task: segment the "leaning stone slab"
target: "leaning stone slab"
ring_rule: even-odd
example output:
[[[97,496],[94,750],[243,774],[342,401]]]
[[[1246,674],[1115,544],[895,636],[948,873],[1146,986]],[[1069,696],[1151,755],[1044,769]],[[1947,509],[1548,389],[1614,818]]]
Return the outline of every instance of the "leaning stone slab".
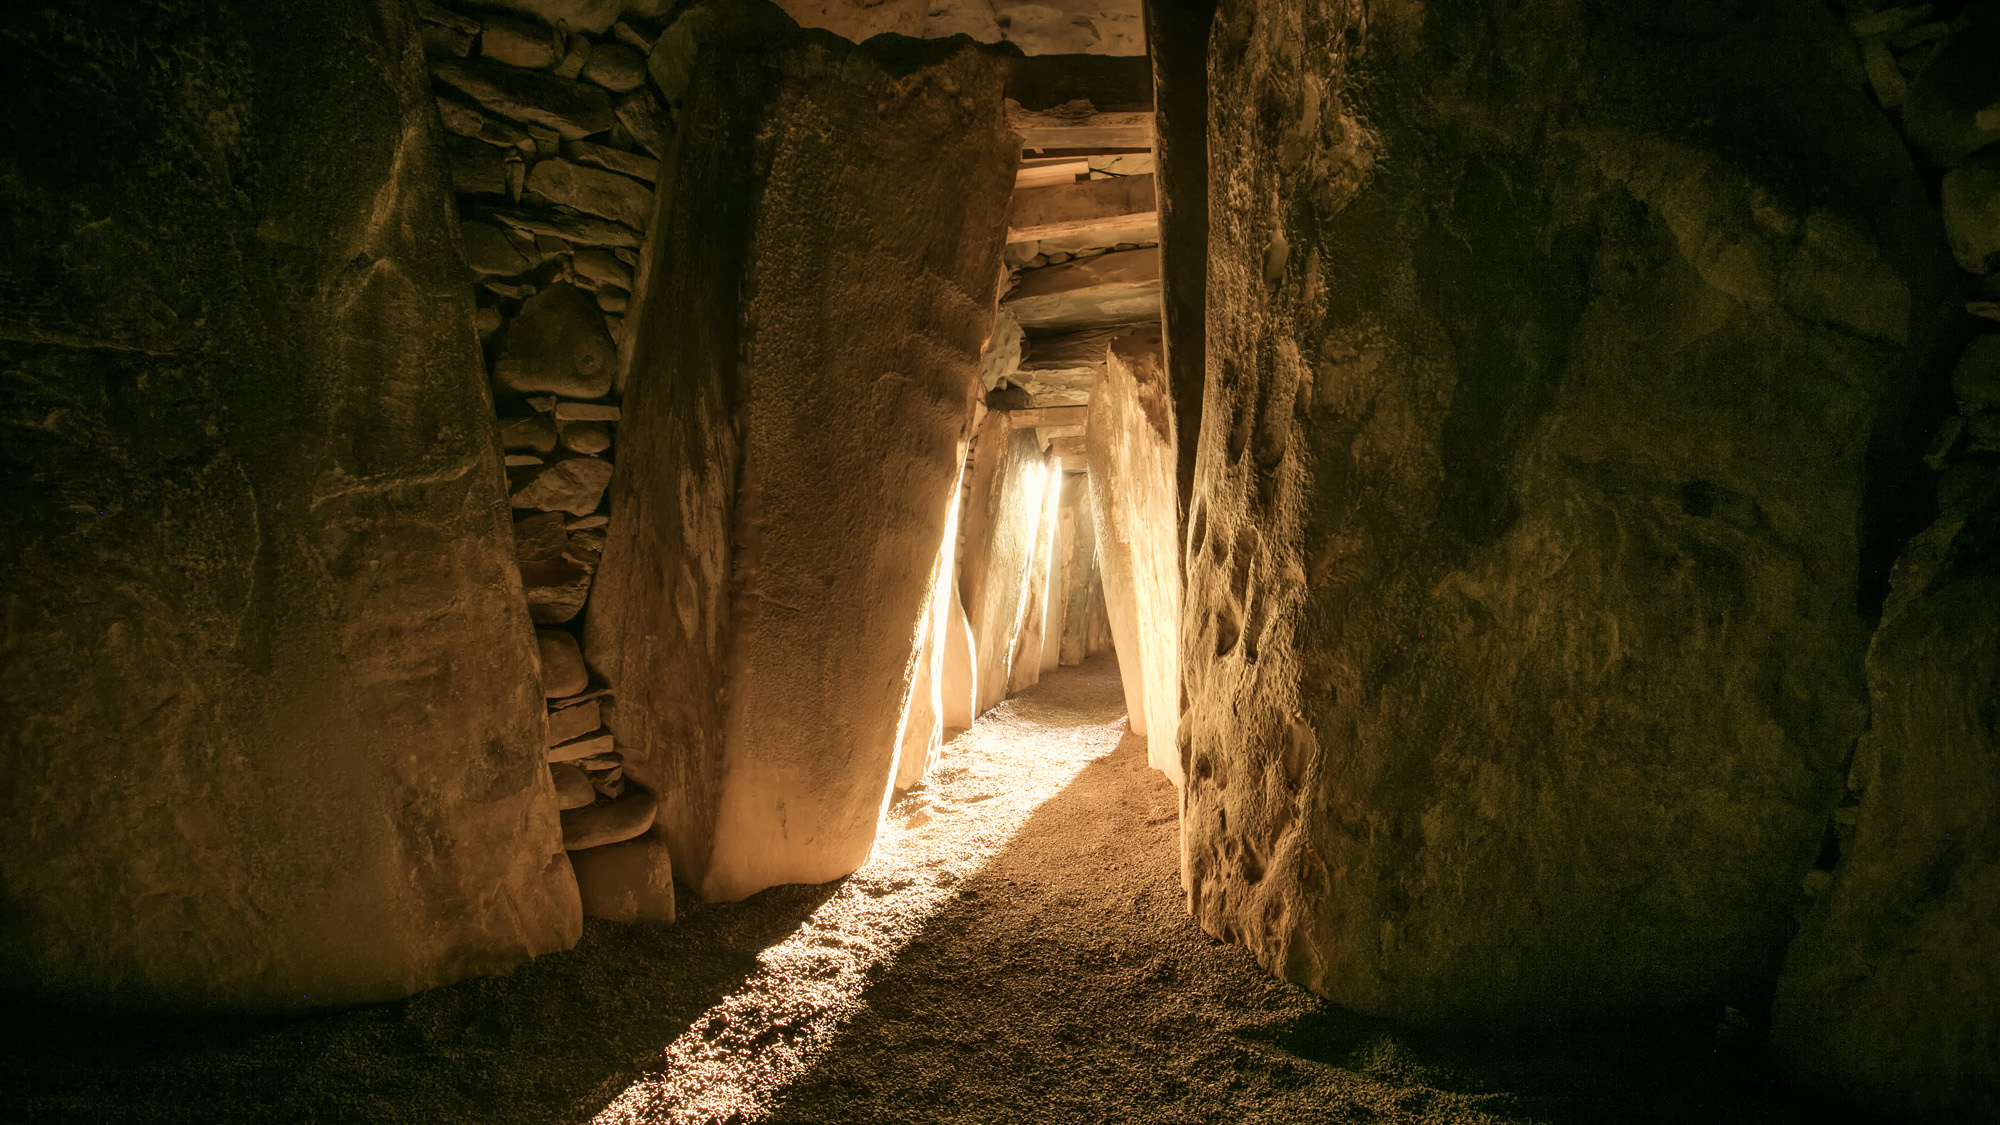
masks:
[[[565,848],[574,852],[631,839],[647,831],[654,822],[657,806],[653,794],[633,792],[619,799],[586,807],[564,811],[560,814]]]
[[[504,327],[492,374],[496,386],[513,393],[549,392],[575,398],[598,398],[610,392],[617,362],[617,349],[604,326],[601,314],[590,294],[568,283],[557,283],[526,299],[518,316]]]
[[[530,70],[524,70],[482,59],[442,59],[432,62],[432,73],[440,83],[461,93],[502,118],[551,130],[566,139],[580,139],[609,129],[615,121],[609,96],[600,88]]]

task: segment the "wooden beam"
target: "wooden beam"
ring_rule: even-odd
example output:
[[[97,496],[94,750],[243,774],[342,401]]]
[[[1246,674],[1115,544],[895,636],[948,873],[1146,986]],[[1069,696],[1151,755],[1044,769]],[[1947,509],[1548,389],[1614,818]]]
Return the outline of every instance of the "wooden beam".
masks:
[[[1130,226],[1148,221],[1157,222],[1154,175],[1145,174],[1021,189],[1014,192],[1008,241],[1025,242]]]
[[[1111,148],[1148,149],[1153,145],[1154,114],[1150,112],[1074,112],[1065,107],[1056,110],[1036,111],[1026,110],[1010,99],[1007,104],[1008,126],[1021,137],[1023,149],[1053,149],[1098,150]],[[1085,106],[1089,103],[1072,103]]]
[[[1010,426],[1016,430],[1049,426],[1081,425],[1087,422],[1088,406],[1064,406],[1015,409],[1005,412]]]

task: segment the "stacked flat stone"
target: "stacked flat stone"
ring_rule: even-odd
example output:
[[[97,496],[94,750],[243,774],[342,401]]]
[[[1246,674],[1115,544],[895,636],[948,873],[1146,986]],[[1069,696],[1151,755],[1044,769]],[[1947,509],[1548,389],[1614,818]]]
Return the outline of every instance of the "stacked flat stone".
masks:
[[[562,834],[589,914],[625,920],[671,921],[673,902],[663,847],[651,837],[657,798],[625,778],[623,756],[601,722],[601,697],[575,639],[606,541],[627,310],[655,205],[654,183],[672,119],[647,75],[653,34],[622,21],[598,38],[511,12],[464,13],[419,3],[460,218],[514,512],[516,553],[532,620],[537,624],[548,713],[547,759],[561,812]]]

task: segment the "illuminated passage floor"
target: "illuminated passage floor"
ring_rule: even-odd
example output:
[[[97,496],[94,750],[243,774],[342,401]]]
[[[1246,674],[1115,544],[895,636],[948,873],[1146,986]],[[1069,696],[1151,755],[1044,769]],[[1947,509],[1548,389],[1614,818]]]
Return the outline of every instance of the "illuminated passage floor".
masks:
[[[892,807],[874,860],[858,874],[830,886],[777,888],[739,904],[700,905],[683,894],[681,922],[662,929],[590,924],[577,951],[541,959],[502,979],[474,981],[373,1008],[300,1018],[168,1021],[69,1014],[0,996],[0,1121],[533,1123],[684,1122],[1823,1122],[1838,1116],[1775,1091],[1763,1074],[1753,1039],[1715,1035],[1716,1012],[1693,1012],[1617,1026],[1403,1030],[1348,1014],[1268,976],[1244,951],[1209,939],[1186,918],[1179,883],[1175,792],[1126,730],[1115,664],[1103,659],[1053,673],[955,739],[932,777]]]

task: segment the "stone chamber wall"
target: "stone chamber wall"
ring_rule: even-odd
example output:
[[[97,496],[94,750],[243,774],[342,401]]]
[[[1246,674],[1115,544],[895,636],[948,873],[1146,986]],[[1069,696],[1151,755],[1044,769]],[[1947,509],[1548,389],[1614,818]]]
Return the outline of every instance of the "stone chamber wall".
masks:
[[[1206,198],[1207,272],[1168,270],[1169,356],[1205,349],[1205,394],[1174,384],[1183,441],[1197,441],[1185,533],[1183,874],[1195,918],[1283,975],[1352,1008],[1407,1019],[1514,1019],[1647,1006],[1735,1007],[1769,1023],[1772,1053],[1796,1079],[1874,1109],[1944,1121],[2000,1113],[1999,758],[1992,712],[2000,638],[1994,417],[2000,27],[1993,5],[1758,4],[1432,6],[1229,0],[1207,20],[1154,20],[1169,246],[1192,195]],[[1193,121],[1182,93],[1206,88],[1206,120]]]
[[[605,544],[621,399],[630,367],[625,317],[640,275],[645,233],[655,219],[655,183],[675,125],[647,67],[659,27],[643,19],[617,20],[597,34],[553,26],[530,14],[446,7],[426,1],[415,6],[429,63],[467,266],[476,279],[476,322],[494,402],[514,518],[514,548],[536,637],[548,705],[546,759],[586,914],[625,920],[673,920],[672,859],[654,828],[657,794],[626,775],[623,754],[602,721],[609,689],[582,659],[578,632]]]

